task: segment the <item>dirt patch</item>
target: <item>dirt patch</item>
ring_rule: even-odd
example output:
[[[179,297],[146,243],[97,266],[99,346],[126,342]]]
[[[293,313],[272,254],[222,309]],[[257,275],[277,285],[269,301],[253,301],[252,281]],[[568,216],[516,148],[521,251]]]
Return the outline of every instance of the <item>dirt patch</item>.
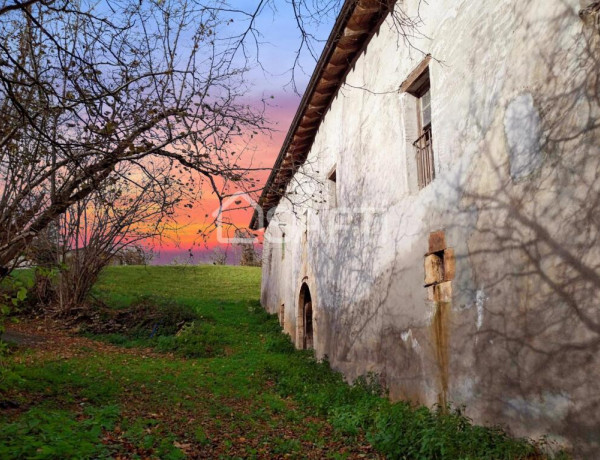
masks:
[[[19,346],[30,347],[39,345],[45,341],[46,339],[37,335],[33,335],[26,333],[21,332],[14,330],[6,330],[0,337],[1,340],[13,345]]]
[[[7,337],[6,342],[14,343],[18,346],[29,348],[33,351],[24,355],[18,355],[14,357],[15,362],[28,363],[61,359],[66,359],[100,353],[113,353],[149,357],[175,357],[169,353],[158,353],[148,348],[124,348],[84,337],[78,336],[79,328],[65,330],[58,322],[51,320],[26,320],[16,324],[8,324],[2,338]]]

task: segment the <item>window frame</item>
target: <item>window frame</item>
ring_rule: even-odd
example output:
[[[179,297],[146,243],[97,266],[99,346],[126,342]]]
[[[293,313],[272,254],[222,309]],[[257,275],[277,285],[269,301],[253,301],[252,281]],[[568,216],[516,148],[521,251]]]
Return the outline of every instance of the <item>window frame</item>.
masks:
[[[435,180],[436,174],[435,168],[436,164],[433,148],[433,134],[431,114],[431,105],[432,101],[431,92],[431,82],[429,64],[431,59],[431,55],[427,55],[425,59],[413,70],[402,84],[400,88],[401,92],[406,92],[415,98],[415,103],[417,123],[417,139],[411,143],[415,151],[415,160],[417,171],[417,179],[419,191]],[[430,119],[428,124],[424,125],[424,118],[423,97],[429,93],[429,111]]]
[[[337,165],[334,165],[330,170],[327,175],[327,185],[329,204],[329,208],[332,209],[336,208],[338,205],[337,182]]]

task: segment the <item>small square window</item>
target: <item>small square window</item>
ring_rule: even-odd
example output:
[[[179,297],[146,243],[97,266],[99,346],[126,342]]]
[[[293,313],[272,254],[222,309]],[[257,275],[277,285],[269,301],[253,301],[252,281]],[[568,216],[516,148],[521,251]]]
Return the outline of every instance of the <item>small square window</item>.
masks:
[[[337,207],[337,188],[336,179],[337,179],[335,166],[328,175],[327,179],[328,192],[329,196],[328,201],[329,199],[329,208],[333,208]]]

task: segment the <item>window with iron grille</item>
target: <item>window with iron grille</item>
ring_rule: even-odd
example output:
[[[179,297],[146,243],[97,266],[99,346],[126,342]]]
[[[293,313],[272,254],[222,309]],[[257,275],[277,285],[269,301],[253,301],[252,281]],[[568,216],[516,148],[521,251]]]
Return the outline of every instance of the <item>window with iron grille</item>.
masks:
[[[417,174],[417,180],[419,189],[423,188],[433,181],[435,177],[435,171],[432,130],[431,101],[431,97],[429,71],[428,65],[430,57],[429,55],[409,76],[403,84],[401,89],[412,95],[416,99],[417,137],[413,143]]]
[[[416,94],[417,100],[418,131],[419,136],[413,144],[415,148],[415,154],[417,166],[418,188],[422,189],[435,179],[435,170],[433,148],[431,117],[431,95],[429,79],[429,72],[426,70],[421,86]]]

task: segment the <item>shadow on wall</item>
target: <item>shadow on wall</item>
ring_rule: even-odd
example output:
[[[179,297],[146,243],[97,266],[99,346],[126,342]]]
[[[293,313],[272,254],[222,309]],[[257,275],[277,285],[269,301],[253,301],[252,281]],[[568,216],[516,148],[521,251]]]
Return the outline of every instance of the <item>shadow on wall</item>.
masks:
[[[445,179],[460,198],[458,208],[446,216],[446,227],[465,236],[467,246],[463,265],[469,264],[473,285],[463,284],[454,297],[475,299],[474,308],[461,311],[461,305],[455,305],[450,354],[455,393],[469,375],[470,392],[480,420],[509,422],[518,432],[532,434],[553,433],[572,444],[578,455],[589,458],[600,451],[600,80],[600,36],[596,29],[585,29],[567,47],[564,40],[548,53],[548,47],[540,47],[536,55],[529,56],[529,75],[539,75],[531,85],[523,86],[518,72],[504,75],[502,83],[509,98],[493,101],[491,114],[481,111],[481,100],[473,100],[466,126],[478,128],[475,137],[483,140],[460,180]],[[519,28],[532,35],[518,38],[536,41],[536,32],[543,28],[564,32],[578,19],[571,6],[557,16]],[[482,30],[472,43],[484,43],[486,31]],[[465,132],[462,138],[467,139],[474,134]]]
[[[430,392],[435,401],[438,392],[437,383],[433,380],[430,386],[421,383],[436,378],[435,363],[426,363],[424,371],[424,361],[414,339],[401,339],[413,323],[425,328],[422,315],[396,308],[406,295],[403,289],[404,283],[416,286],[417,301],[424,304],[428,295],[423,288],[423,272],[408,269],[410,259],[421,268],[426,245],[409,256],[402,260],[397,257],[403,240],[415,238],[402,226],[395,223],[403,217],[390,216],[385,209],[367,209],[341,202],[345,207],[320,215],[320,229],[311,232],[312,257],[311,266],[316,267],[317,278],[315,283],[319,291],[318,318],[319,334],[316,338],[316,347],[323,355],[327,355],[335,368],[340,370],[351,380],[371,370],[380,375],[381,383],[386,385],[389,366],[393,373],[391,377],[396,384],[399,380],[416,383],[406,386],[415,390],[402,395],[424,402],[428,399],[422,394]],[[352,195],[358,198],[372,195],[368,175],[358,175],[352,182]],[[346,168],[362,169],[359,165],[345,164]],[[400,330],[394,325],[407,325]],[[353,157],[349,156],[344,161],[351,162]],[[391,349],[395,350],[394,356],[388,353]]]
[[[556,16],[516,28],[524,34],[511,40],[533,41],[553,30],[565,39],[554,47],[540,47],[521,69],[493,76],[477,74],[487,70],[474,61],[468,119],[456,125],[469,127],[455,136],[461,141],[452,148],[465,153],[455,166],[441,167],[441,174],[431,186],[439,194],[421,214],[427,218],[418,235],[401,223],[413,221],[417,211],[407,208],[405,216],[397,216],[397,225],[390,225],[384,212],[338,214],[333,218],[321,217],[326,230],[314,233],[316,251],[312,265],[318,267],[320,308],[319,321],[328,332],[317,338],[317,344],[349,378],[373,370],[398,389],[394,395],[430,404],[438,400],[444,385],[432,326],[435,310],[422,314],[428,303],[423,285],[423,257],[427,247],[402,245],[405,240],[426,242],[429,231],[442,228],[453,238],[447,244],[456,247],[457,278],[453,283],[451,314],[444,318],[448,328],[448,401],[466,405],[477,422],[508,423],[519,434],[538,435],[549,433],[572,444],[577,454],[589,458],[600,451],[600,35],[595,28],[584,28],[583,35],[564,38],[574,21],[581,21],[567,3]],[[368,181],[359,178],[352,185],[352,196],[368,195]],[[472,42],[486,44],[486,29],[473,30]],[[507,62],[523,62],[522,54],[506,56]],[[482,97],[481,88],[498,86]],[[336,225],[335,219],[352,219],[344,225]],[[335,227],[336,245],[329,240]],[[486,52],[471,52],[474,60]]]

